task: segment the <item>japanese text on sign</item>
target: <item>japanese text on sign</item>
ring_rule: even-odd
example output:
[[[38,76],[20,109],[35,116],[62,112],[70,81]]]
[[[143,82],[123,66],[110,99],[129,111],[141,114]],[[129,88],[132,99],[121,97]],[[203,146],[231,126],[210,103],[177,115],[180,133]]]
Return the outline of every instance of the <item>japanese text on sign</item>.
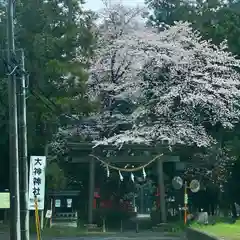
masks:
[[[34,199],[37,198],[38,204],[38,209],[40,210],[44,210],[45,187],[45,173],[46,161],[46,157],[44,156],[31,156],[30,163],[30,168],[29,187],[29,210],[34,210],[35,206],[34,203]]]

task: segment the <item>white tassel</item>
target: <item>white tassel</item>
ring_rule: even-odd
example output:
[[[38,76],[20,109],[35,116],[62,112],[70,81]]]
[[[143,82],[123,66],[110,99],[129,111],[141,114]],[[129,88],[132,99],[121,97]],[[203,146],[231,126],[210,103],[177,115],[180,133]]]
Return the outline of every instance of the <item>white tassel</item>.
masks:
[[[132,172],[131,175],[131,179],[134,183],[134,176]]]
[[[123,177],[120,171],[119,172],[120,181],[123,181]]]
[[[107,166],[107,176],[109,179],[110,173],[108,165]]]
[[[147,177],[144,167],[143,169],[143,178],[146,179],[146,175]]]

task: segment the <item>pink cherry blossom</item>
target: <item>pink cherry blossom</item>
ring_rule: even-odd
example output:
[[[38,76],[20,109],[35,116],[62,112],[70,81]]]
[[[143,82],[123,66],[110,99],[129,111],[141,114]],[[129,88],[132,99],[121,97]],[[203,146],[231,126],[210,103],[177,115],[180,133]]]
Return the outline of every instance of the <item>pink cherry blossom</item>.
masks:
[[[207,126],[219,125],[225,128],[232,128],[239,121],[240,113],[239,99],[240,93],[240,76],[239,71],[240,61],[227,51],[225,42],[218,47],[209,42],[202,39],[198,32],[194,31],[189,23],[180,22],[160,32],[153,28],[146,28],[142,23],[136,24],[120,24],[124,19],[124,15],[120,18],[115,17],[116,22],[105,21],[100,30],[99,44],[89,72],[88,94],[91,99],[100,101],[101,105],[100,113],[103,129],[105,128],[107,133],[104,139],[96,142],[96,144],[112,144],[121,145],[129,142],[150,144],[158,142],[166,142],[170,145],[181,144],[204,146],[210,145],[214,140],[207,130]],[[114,14],[118,14],[115,10]]]

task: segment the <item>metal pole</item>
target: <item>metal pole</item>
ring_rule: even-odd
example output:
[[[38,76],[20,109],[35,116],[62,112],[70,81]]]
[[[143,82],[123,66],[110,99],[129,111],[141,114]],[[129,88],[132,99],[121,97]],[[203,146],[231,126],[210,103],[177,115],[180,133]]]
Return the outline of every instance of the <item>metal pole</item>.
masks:
[[[162,222],[165,223],[166,223],[167,219],[166,202],[165,197],[165,193],[164,176],[163,165],[163,161],[164,160],[160,159],[158,161],[158,179],[159,183],[160,201],[161,219]]]
[[[136,233],[139,233],[139,224],[137,220],[136,223]]]
[[[187,198],[188,200],[187,191],[187,182],[185,182],[184,187],[184,222],[185,226],[187,222]]]
[[[53,199],[51,199],[51,212],[52,210],[51,218],[49,220],[49,228],[53,227],[52,226],[53,212]]]
[[[21,228],[21,239],[24,240],[29,240],[29,218],[28,201],[29,197],[28,190],[28,163],[27,140],[27,131],[26,108],[26,84],[25,73],[24,56],[24,52],[21,48],[20,53],[21,51],[21,59],[22,67],[21,65],[22,73],[21,80],[19,80],[19,148],[20,164],[19,162],[20,170],[20,206]]]
[[[140,188],[140,213],[143,214],[144,212],[144,190],[142,185]]]
[[[95,181],[95,160],[93,158],[90,160],[89,173],[89,195],[88,212],[88,223],[91,224],[93,223],[93,205],[94,197]]]
[[[18,146],[18,130],[17,107],[16,84],[16,77],[14,71],[9,74],[8,83],[8,88],[9,110],[9,140],[10,162],[10,240],[21,240],[20,219],[20,211],[19,174],[19,169]],[[8,51],[8,63],[10,64],[12,60],[12,56],[15,54],[14,35],[13,9],[13,0],[8,0],[7,13],[7,29]]]

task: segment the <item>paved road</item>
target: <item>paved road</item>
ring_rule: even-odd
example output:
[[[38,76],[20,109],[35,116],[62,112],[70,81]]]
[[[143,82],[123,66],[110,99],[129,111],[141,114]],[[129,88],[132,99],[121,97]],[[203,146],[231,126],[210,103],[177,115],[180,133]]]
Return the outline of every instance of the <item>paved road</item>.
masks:
[[[110,236],[100,236],[98,237],[94,236],[82,237],[66,238],[60,237],[62,238],[51,238],[51,240],[180,240],[180,238],[179,237],[175,237],[164,235],[160,233],[127,233],[123,234],[118,234]]]
[[[142,232],[138,233],[131,232],[127,233],[116,234],[109,236],[95,236],[75,237],[43,237],[43,240],[181,240],[181,238],[180,237],[176,237],[170,236],[167,234],[160,233],[154,232]],[[0,233],[0,239],[3,240],[9,240],[9,235],[7,234]],[[34,240],[37,238],[35,237],[30,238],[33,240]]]

